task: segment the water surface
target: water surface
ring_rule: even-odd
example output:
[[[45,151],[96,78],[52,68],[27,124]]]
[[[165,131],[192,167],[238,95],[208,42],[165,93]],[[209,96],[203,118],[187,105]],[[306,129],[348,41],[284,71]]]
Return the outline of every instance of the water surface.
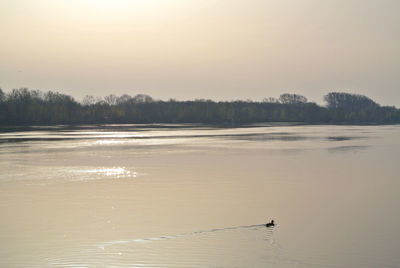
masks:
[[[400,248],[399,183],[400,126],[306,126],[262,125],[237,128],[221,128],[199,125],[109,125],[105,126],[55,127],[43,127],[4,129],[0,133],[0,267],[314,267],[400,267]],[[261,225],[273,218],[279,224],[272,229]]]

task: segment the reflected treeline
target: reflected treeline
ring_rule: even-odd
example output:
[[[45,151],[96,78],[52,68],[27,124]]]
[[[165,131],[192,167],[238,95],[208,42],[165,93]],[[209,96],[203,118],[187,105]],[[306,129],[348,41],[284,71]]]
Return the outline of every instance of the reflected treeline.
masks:
[[[137,95],[133,97],[128,95],[117,96],[111,95],[101,98],[87,96],[80,102],[76,101],[73,97],[53,91],[44,92],[22,88],[5,93],[0,88],[0,124],[2,125],[86,124],[127,123],[198,123],[221,124],[239,124],[263,122],[293,122],[316,123],[340,123],[357,124],[380,123],[400,123],[400,110],[393,107],[381,106],[369,98],[361,95],[334,92],[327,94],[324,98],[327,103],[326,107],[307,101],[306,97],[295,94],[282,94],[278,99],[272,98],[266,98],[262,102],[246,101],[227,101],[217,102],[210,100],[178,101],[172,99],[168,101],[155,100],[147,95]]]

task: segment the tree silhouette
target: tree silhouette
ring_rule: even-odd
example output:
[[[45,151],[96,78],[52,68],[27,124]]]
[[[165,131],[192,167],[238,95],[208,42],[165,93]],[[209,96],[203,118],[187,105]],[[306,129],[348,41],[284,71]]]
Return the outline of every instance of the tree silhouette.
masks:
[[[59,124],[92,124],[115,123],[201,123],[234,125],[261,122],[284,122],[361,124],[372,123],[400,123],[400,110],[394,107],[380,106],[368,97],[354,94],[333,92],[328,94],[323,98],[327,101],[327,107],[319,106],[314,103],[307,102],[307,97],[295,94],[282,94],[279,99],[267,98],[261,102],[249,101],[227,101],[215,102],[211,100],[178,101],[171,99],[167,101],[155,100],[146,94],[140,94],[133,97],[126,94],[121,96],[109,95],[102,99],[86,95],[80,104],[70,96],[52,91],[44,92],[22,88],[5,93],[0,89],[0,125]]]

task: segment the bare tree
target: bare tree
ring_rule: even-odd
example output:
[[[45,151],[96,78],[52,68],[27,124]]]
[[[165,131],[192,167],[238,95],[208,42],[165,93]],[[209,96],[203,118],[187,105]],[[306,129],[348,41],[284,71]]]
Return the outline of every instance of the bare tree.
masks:
[[[90,95],[87,95],[83,98],[82,103],[85,107],[86,106],[94,105],[96,102],[96,101],[95,97],[94,97]]]
[[[105,97],[104,98],[105,101],[108,105],[113,106],[111,105],[116,105],[117,103],[117,96],[113,94],[111,94]]]
[[[286,93],[281,95],[280,94],[279,101],[280,103],[285,104],[302,104],[307,103],[307,98],[301,95],[295,94],[290,94]]]

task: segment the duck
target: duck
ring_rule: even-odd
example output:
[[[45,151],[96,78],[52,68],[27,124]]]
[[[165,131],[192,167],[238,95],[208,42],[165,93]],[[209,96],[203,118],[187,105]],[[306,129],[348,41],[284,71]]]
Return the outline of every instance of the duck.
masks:
[[[272,221],[268,223],[267,222],[265,226],[267,227],[271,227],[275,226],[274,220],[270,220]]]

